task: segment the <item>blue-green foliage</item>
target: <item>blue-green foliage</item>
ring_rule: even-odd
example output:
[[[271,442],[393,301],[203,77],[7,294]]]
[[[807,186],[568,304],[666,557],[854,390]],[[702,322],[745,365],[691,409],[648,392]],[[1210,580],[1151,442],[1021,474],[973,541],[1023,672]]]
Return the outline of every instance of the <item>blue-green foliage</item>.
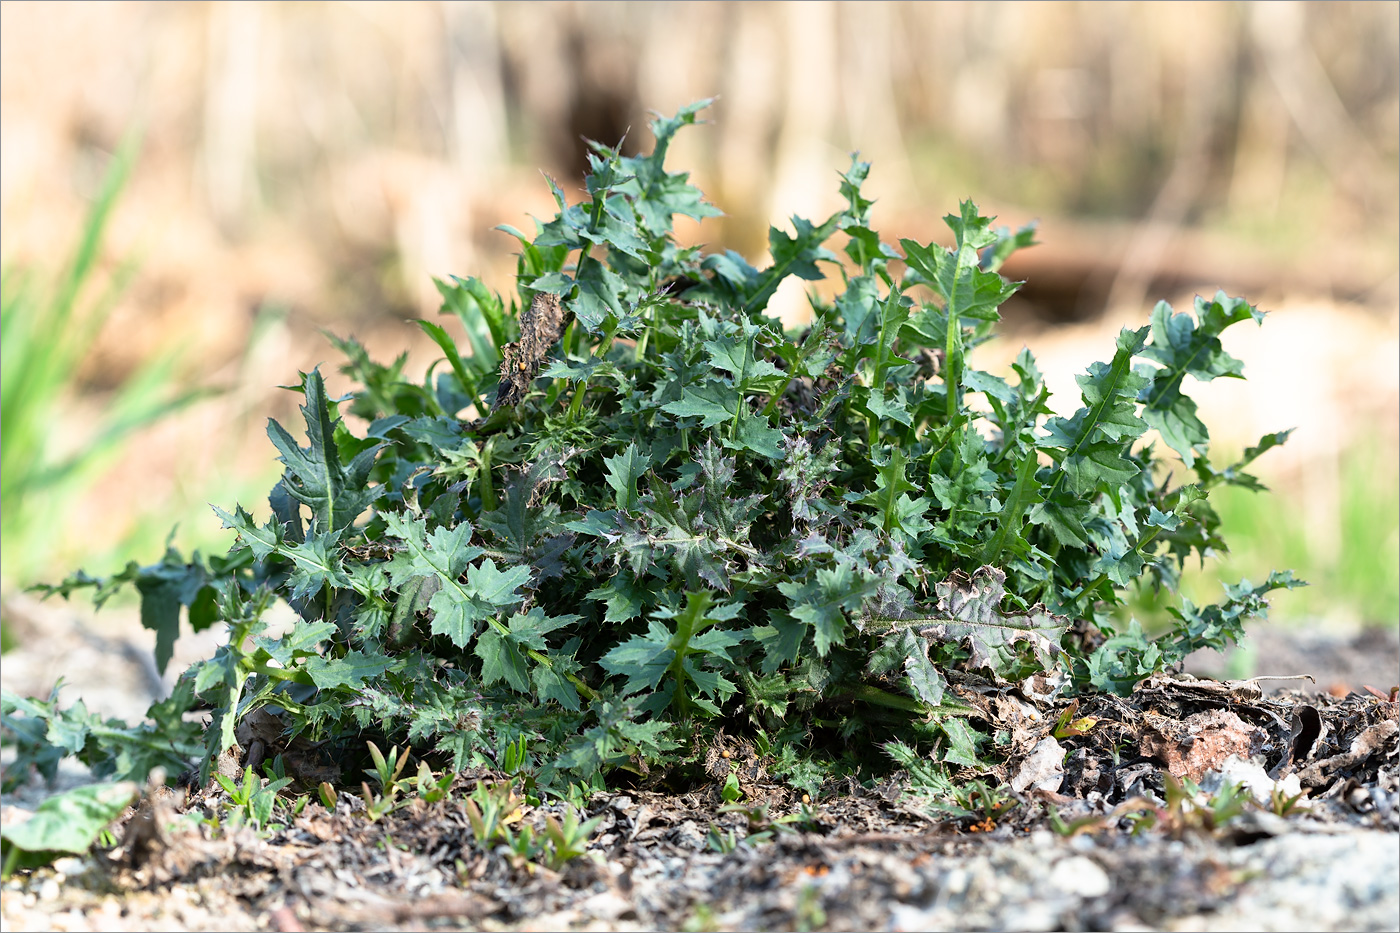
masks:
[[[975,369],[968,352],[992,336],[1000,305],[1018,289],[996,271],[1014,250],[1033,244],[1032,231],[997,228],[968,201],[946,219],[954,245],[881,241],[860,188],[870,167],[856,160],[838,182],[848,205],[819,224],[800,218],[770,234],[771,265],[759,270],[733,252],[705,254],[672,239],[672,217],[717,214],[664,158],[672,138],[705,104],[654,122],[655,151],[635,158],[594,143],[585,199],[575,205],[551,182],[559,213],[519,239],[518,296],[508,303],[471,278],[438,284],[465,337],[423,321],[446,358],[418,385],[342,340],[359,392],[331,400],[317,371],[302,376],[306,447],[275,421],[268,430],[287,468],[261,524],[242,508],[220,513],[238,537],[228,557],[127,571],[171,627],[182,605],[230,625],[230,643],[183,680],[216,708],[204,765],[231,743],[235,720],[264,705],[280,708],[290,733],[353,742],[365,730],[443,752],[457,767],[529,743],[544,780],[688,758],[710,724],[742,717],[787,736],[783,752],[832,734],[933,744],[945,762],[979,768],[989,754],[948,685],[949,669],[997,681],[1066,665],[1072,688],[1122,691],[1198,647],[1224,647],[1288,575],[1231,589],[1218,607],[1181,606],[1175,629],[1159,639],[1109,629],[1110,611],[1141,577],[1171,587],[1184,561],[1224,547],[1207,495],[1219,483],[1251,484],[1241,467],[1286,435],[1269,435],[1238,464],[1217,470],[1183,380],[1240,376],[1240,364],[1220,349],[1221,331],[1260,312],[1222,294],[1183,314],[1159,304],[1149,326],[1121,332],[1111,357],[1079,376],[1083,406],[1059,418],[1029,350],[1003,376]],[[497,405],[497,366],[527,324],[521,313],[542,293],[561,297],[567,320],[519,402]],[[842,285],[830,304],[813,298],[811,327],[789,333],[764,310],[782,279],[831,276]],[[266,637],[260,615],[280,596],[300,617],[281,638]],[[1166,481],[1147,431],[1155,429],[1195,482]],[[79,575],[56,591],[107,583]],[[796,758],[782,767],[811,781]],[[352,432],[342,409],[369,426]]]

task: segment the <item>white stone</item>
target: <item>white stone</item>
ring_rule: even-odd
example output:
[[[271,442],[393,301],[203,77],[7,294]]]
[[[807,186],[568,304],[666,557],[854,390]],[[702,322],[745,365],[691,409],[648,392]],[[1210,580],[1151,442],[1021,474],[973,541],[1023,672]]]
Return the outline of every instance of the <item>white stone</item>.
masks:
[[[1057,862],[1051,871],[1049,882],[1054,889],[1065,894],[1085,898],[1099,897],[1108,893],[1111,889],[1111,882],[1108,876],[1100,866],[1092,860],[1083,856],[1071,856]]]

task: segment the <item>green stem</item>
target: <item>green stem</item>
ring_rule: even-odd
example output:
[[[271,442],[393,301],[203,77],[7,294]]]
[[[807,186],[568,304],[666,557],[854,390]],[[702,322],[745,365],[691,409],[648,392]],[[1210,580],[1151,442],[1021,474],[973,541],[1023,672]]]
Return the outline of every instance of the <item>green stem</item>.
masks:
[[[576,422],[581,412],[583,400],[587,389],[587,380],[585,378],[580,380],[574,391],[566,417],[566,421],[571,424]]]
[[[851,698],[878,706],[926,715],[936,713],[947,715],[963,715],[975,712],[971,707],[955,702],[944,702],[936,706],[925,703],[916,699],[891,693],[869,684],[859,684],[844,690],[845,694]]]
[[[1035,474],[1038,468],[1038,458],[1033,450],[1028,452],[1018,468],[1015,482],[1012,490],[1006,499],[996,532],[984,552],[981,560],[982,564],[992,564],[1001,554],[1011,536],[1019,533],[1024,512],[1031,502],[1030,498],[1035,482]]]
[[[953,457],[954,457],[952,469],[949,474],[950,477],[957,477],[962,473],[961,452],[962,443],[953,447]],[[954,504],[950,507],[947,522],[950,539],[956,531],[955,524],[956,515],[958,508],[955,500]]]
[[[648,303],[645,312],[645,323],[641,330],[641,334],[634,347],[633,362],[638,363],[644,361],[652,329],[655,327],[655,316],[657,312],[657,306]]]
[[[1099,576],[1072,597],[1077,605],[1081,598],[1095,591],[1108,580],[1107,573],[1101,573]],[[1146,533],[1140,539],[1127,554],[1140,553],[1142,548],[1152,541],[1161,529],[1155,527]]]
[[[579,694],[590,701],[597,699],[598,695],[588,684],[574,674],[566,673],[562,675],[573,685]],[[552,671],[553,667],[552,659],[536,649],[526,649],[527,655],[541,665]]]
[[[775,394],[771,396],[769,401],[761,413],[761,417],[768,418],[775,412],[780,401],[796,377],[789,376],[779,391]]]
[[[479,490],[481,501],[481,509],[483,513],[495,510],[499,503],[493,487],[491,476],[493,448],[496,439],[493,435],[481,448],[481,462],[479,482]]]
[[[883,707],[921,714],[925,713],[930,709],[927,705],[916,699],[897,695],[867,684],[861,684],[850,688],[846,691],[848,696],[856,700]]]
[[[584,377],[579,380],[570,403],[567,418],[568,423],[576,422],[581,412],[583,401],[588,385],[588,378]],[[605,358],[612,345],[615,336],[616,328],[614,327],[604,337],[594,355],[599,358]]]
[[[956,307],[950,295],[947,307],[947,327],[945,339],[944,377],[946,397],[945,402],[945,411],[947,422],[951,425],[958,414],[961,359],[959,352],[960,328]]]

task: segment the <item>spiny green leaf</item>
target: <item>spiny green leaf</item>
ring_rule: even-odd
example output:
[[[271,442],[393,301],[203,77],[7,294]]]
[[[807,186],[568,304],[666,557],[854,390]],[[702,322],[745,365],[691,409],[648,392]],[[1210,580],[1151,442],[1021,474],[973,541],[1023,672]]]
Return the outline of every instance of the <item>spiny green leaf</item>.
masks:
[[[661,406],[661,410],[680,417],[700,417],[702,427],[709,428],[734,421],[742,403],[739,392],[731,386],[716,380],[712,380],[702,386],[686,386],[682,399]]]
[[[268,435],[282,455],[279,459],[287,466],[287,473],[282,483],[290,495],[309,507],[322,528],[332,531],[349,527],[362,512],[384,492],[382,486],[368,487],[368,477],[376,455],[383,445],[375,443],[359,453],[348,466],[342,465],[334,434],[339,419],[332,419],[319,368],[303,375],[303,390],[306,402],[301,408],[305,421],[309,446],[301,449],[284,428],[274,420],[269,420]]]
[[[352,649],[342,657],[330,659],[318,656],[308,659],[305,668],[313,683],[320,689],[345,688],[358,688],[370,679],[382,674],[393,664],[388,658]]]
[[[640,453],[635,443],[630,443],[624,451],[616,457],[604,458],[604,462],[607,469],[606,481],[615,491],[614,504],[620,510],[635,510],[638,506],[638,480],[651,465],[651,458]]]

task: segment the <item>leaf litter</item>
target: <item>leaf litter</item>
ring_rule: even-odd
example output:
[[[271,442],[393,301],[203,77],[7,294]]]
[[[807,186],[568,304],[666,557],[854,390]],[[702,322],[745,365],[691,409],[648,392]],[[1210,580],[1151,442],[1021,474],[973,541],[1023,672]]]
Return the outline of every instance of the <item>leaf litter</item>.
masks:
[[[474,831],[470,787],[509,784],[511,776],[484,768],[458,773],[446,798],[431,803],[419,798],[372,822],[360,797],[341,790],[329,809],[313,798],[288,825],[261,836],[248,827],[213,828],[208,817],[226,811],[228,794],[217,782],[190,795],[154,784],[114,829],[116,846],[6,883],[4,911],[8,928],[149,929],[161,916],[192,929],[1135,929],[1227,929],[1245,920],[1257,929],[1395,929],[1400,805],[1396,701],[1388,694],[1254,693],[1251,685],[1156,674],[1130,695],[1037,701],[1034,690],[965,681],[948,689],[1012,749],[997,766],[962,769],[956,781],[990,788],[986,798],[941,805],[914,767],[877,780],[832,779],[810,796],[770,776],[773,761],[742,736],[717,735],[702,782],[683,794],[665,790],[660,777],[589,797],[580,816],[597,821],[583,855],[554,868],[515,856],[505,844],[481,845]],[[511,825],[544,836],[548,822],[565,820],[570,804],[517,799]],[[64,877],[61,895],[40,901],[46,878]],[[1253,801],[1230,812],[1219,801],[1234,792]],[[740,795],[727,803],[730,774]]]

